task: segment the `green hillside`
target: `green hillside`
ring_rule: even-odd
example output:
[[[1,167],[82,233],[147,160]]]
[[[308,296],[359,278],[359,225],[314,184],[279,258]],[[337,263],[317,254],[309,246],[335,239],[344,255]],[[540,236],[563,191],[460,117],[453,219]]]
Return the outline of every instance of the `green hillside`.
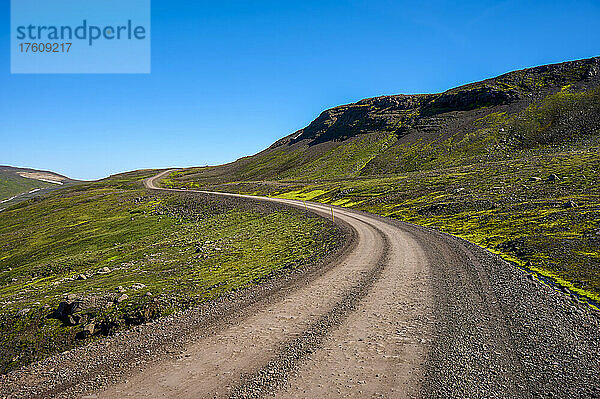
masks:
[[[35,189],[51,187],[56,187],[56,184],[35,179],[21,176],[17,173],[42,173],[61,182],[66,182],[70,180],[60,175],[50,172],[45,172],[29,169],[0,166],[0,201],[13,197],[13,196],[28,192]]]
[[[280,140],[260,153],[223,166],[188,169],[179,177],[180,182],[204,182],[249,180],[312,179],[350,178],[398,173],[503,160],[513,156],[525,157],[568,148],[584,148],[598,143],[600,132],[600,57],[590,59],[540,67],[508,73],[499,77],[453,89],[440,94],[387,96],[368,99],[326,110],[308,126]]]
[[[23,178],[11,172],[5,172],[0,170],[0,200],[4,200],[16,195],[38,188],[46,187],[52,184],[32,179]]]
[[[217,199],[198,196],[150,192],[142,187],[141,180],[159,172],[150,170],[117,175],[101,181],[70,186],[9,207],[0,214],[0,374],[49,355],[198,304],[257,283],[277,274],[289,271],[320,259],[335,249],[342,241],[343,233],[330,222],[311,214],[281,208],[273,205],[228,199]]]
[[[280,140],[259,154],[222,166],[188,169],[175,172],[162,184],[172,187],[188,187],[312,200],[356,208],[439,229],[464,238],[495,252],[518,265],[582,298],[600,301],[600,57],[527,69],[449,90],[439,94],[386,96],[368,99],[327,110],[307,127]]]

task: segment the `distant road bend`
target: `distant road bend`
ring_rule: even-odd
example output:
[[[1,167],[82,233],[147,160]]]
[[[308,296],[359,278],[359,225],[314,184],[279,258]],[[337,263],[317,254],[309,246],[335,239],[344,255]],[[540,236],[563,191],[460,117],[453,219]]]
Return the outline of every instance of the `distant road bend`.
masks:
[[[159,322],[116,337],[120,346],[101,357],[97,371],[72,373],[62,389],[54,381],[63,371],[39,371],[37,376],[27,374],[19,379],[35,386],[55,386],[38,396],[27,393],[13,397],[160,398],[256,398],[260,397],[293,398],[531,398],[535,397],[586,398],[600,397],[600,318],[597,311],[517,270],[494,255],[462,240],[424,228],[353,210],[334,207],[335,221],[354,229],[354,243],[321,272],[273,294],[271,299],[250,304],[240,316],[219,321],[220,327],[200,334],[179,352],[169,355],[166,349],[143,364],[137,364],[124,372],[104,371],[101,366],[127,351],[127,337],[138,335],[135,339],[149,342],[167,330],[158,328]],[[331,218],[329,205],[306,202],[307,210]],[[167,190],[156,185],[169,170],[145,181],[147,189],[188,192],[192,190]],[[71,355],[74,363],[96,364],[87,351],[85,356]],[[257,198],[303,208],[304,202],[271,198]],[[209,195],[244,196],[225,193],[203,193]],[[147,352],[138,342],[140,356]]]

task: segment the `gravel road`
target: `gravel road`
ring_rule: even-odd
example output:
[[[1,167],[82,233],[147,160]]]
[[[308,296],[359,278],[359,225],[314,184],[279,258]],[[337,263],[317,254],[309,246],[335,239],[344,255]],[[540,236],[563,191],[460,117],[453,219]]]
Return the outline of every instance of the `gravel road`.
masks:
[[[335,222],[352,229],[351,239],[335,258],[315,267],[268,284],[239,297],[226,298],[203,309],[194,309],[176,317],[146,325],[17,371],[0,378],[0,397],[21,398],[46,397],[129,398],[200,398],[217,397],[246,398],[270,396],[282,398],[498,398],[517,397],[600,398],[600,312],[512,267],[496,256],[462,240],[432,230],[352,210],[334,207]],[[288,200],[261,198],[313,211],[331,219],[331,208],[327,205]],[[154,181],[162,174],[145,182],[154,190]]]

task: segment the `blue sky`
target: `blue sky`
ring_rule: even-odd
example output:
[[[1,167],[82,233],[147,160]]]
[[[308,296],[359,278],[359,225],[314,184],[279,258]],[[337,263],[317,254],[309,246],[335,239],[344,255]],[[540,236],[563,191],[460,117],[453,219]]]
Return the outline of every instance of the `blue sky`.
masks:
[[[258,152],[277,139],[303,127],[326,108],[372,96],[389,94],[437,92],[513,70],[532,66],[600,55],[600,1],[431,1],[427,2],[397,1],[213,1],[152,0],[152,73],[148,75],[10,75],[10,12],[8,0],[0,3],[0,47],[6,56],[0,57],[0,133],[3,143],[0,149],[0,163],[52,170],[80,179],[97,179],[117,172],[142,168],[218,164]]]

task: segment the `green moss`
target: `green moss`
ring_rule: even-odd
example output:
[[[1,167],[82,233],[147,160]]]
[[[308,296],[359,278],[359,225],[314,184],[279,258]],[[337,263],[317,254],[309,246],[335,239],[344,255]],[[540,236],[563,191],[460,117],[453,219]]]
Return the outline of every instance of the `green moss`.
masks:
[[[279,195],[278,196],[279,198],[292,199],[302,200],[306,201],[313,200],[318,197],[322,196],[328,192],[324,190],[312,190],[308,191],[302,190],[297,191],[293,191]]]
[[[544,276],[586,298],[597,300],[600,293],[600,261],[599,257],[600,229],[600,154],[597,147],[494,162],[401,174],[385,177],[346,180],[340,179],[302,184],[297,182],[260,183],[242,182],[212,187],[228,191],[316,201],[351,207],[435,228],[466,239],[502,256],[517,265],[530,264],[529,270]],[[480,123],[504,123],[504,115],[490,115]],[[561,180],[554,182],[545,181],[550,174],[557,174]],[[578,206],[574,208],[564,208],[566,201],[574,201]]]
[[[83,326],[67,326],[49,316],[66,294],[73,294],[87,303],[97,303],[86,310],[97,324],[114,325],[114,329],[125,327],[132,316],[152,305],[152,318],[170,313],[254,284],[278,272],[305,264],[323,256],[337,244],[336,230],[326,220],[294,211],[274,211],[269,208],[237,206],[235,202],[194,199],[174,194],[151,194],[140,188],[139,180],[148,174],[140,173],[133,176],[120,176],[100,182],[60,191],[41,201],[29,201],[4,211],[0,220],[0,369],[4,372],[29,362],[85,342],[74,338]],[[129,297],[125,302],[106,308],[120,293],[118,287],[123,287]],[[31,309],[25,315],[16,316],[22,309]],[[110,273],[103,273],[103,267],[109,267]]]

